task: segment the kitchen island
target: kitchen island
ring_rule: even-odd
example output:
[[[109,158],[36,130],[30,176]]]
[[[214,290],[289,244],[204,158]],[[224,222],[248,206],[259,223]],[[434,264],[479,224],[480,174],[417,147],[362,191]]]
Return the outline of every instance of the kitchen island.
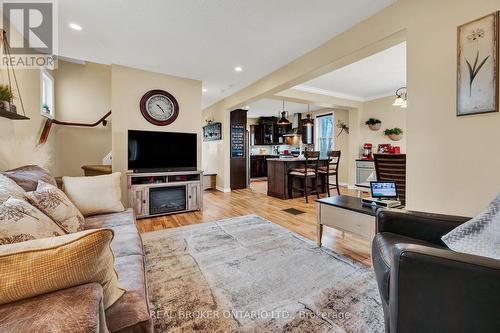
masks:
[[[271,158],[267,159],[268,195],[274,197],[281,199],[289,199],[303,196],[303,193],[296,191],[292,191],[292,184],[289,175],[290,170],[296,168],[303,168],[304,164],[305,158],[293,157],[295,158]],[[320,193],[325,193],[327,189],[322,187],[325,181],[324,176],[318,176],[318,188]],[[302,180],[297,177],[294,177],[294,187],[301,187]],[[325,159],[320,159],[319,164],[321,166],[326,166],[329,160]],[[311,179],[308,180],[310,185]]]

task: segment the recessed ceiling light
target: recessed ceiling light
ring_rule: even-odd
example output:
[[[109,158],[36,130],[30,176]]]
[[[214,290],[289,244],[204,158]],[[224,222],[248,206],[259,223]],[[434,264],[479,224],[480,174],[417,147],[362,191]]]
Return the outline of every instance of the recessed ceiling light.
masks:
[[[247,109],[250,109],[250,107],[251,106],[247,105],[246,104],[245,109],[249,110]]]
[[[79,25],[75,23],[70,23],[69,26],[71,28],[74,30],[81,31],[82,29],[83,28]]]
[[[207,92],[207,90],[208,89],[204,88],[203,87],[202,92]]]
[[[237,72],[241,72],[243,70],[242,67],[238,66],[237,66],[233,69]]]

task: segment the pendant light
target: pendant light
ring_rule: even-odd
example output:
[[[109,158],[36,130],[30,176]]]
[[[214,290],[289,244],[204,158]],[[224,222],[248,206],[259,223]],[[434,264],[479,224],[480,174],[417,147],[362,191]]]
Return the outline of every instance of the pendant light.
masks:
[[[314,121],[311,117],[310,111],[310,107],[308,103],[307,108],[308,106],[308,111],[306,117],[306,118],[303,123],[304,126],[312,126],[314,125]]]
[[[289,123],[291,122],[287,119],[288,113],[289,112],[285,111],[285,102],[283,99],[283,107],[281,113],[281,118],[277,121],[277,125],[283,126],[291,124]]]

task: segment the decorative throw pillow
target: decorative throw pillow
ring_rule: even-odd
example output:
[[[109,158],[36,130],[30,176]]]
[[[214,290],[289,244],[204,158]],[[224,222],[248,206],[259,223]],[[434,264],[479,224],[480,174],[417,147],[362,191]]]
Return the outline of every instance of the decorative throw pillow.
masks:
[[[109,213],[121,212],[125,209],[121,201],[121,186],[120,181],[121,177],[121,173],[117,172],[109,175],[104,175],[89,177],[63,177],[63,187],[65,192],[69,198],[78,208],[84,216]]]
[[[484,211],[472,219],[462,224],[447,234],[442,237],[443,242],[451,249],[455,251],[498,259],[500,260],[500,195],[498,195],[490,204],[487,210]]]
[[[24,195],[25,191],[11,179],[1,174],[0,175],[0,204],[4,202],[10,197],[12,197],[20,199],[24,199]]]
[[[21,167],[11,170],[2,173],[13,180],[21,187],[26,191],[35,191],[38,185],[38,181],[41,180],[52,185],[57,186],[55,178],[51,176],[49,172],[39,166],[33,165]]]
[[[34,207],[26,201],[11,197],[0,206],[0,245],[14,243],[29,240],[64,235],[65,233],[57,224],[35,207]]]
[[[94,282],[100,283],[103,288],[105,309],[110,306],[126,292],[119,286],[117,273],[114,268],[114,257],[110,245],[114,235],[111,229],[94,229],[62,236],[36,240],[15,244],[0,246],[0,266],[2,270],[2,277],[0,281],[0,304],[8,303],[67,288]]]
[[[36,191],[26,192],[25,195],[30,202],[55,222],[67,233],[71,233],[84,230],[84,218],[80,212],[64,193],[55,186],[39,180]]]

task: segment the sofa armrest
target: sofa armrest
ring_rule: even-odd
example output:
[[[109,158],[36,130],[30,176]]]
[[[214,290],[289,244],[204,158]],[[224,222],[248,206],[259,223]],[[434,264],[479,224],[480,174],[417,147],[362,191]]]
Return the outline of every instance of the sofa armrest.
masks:
[[[455,252],[445,249],[432,248],[420,245],[398,244],[393,249],[393,257],[391,269],[389,310],[390,314],[390,331],[399,333],[412,332],[496,332],[500,326],[500,317],[498,313],[500,302],[500,261],[493,259]]]
[[[99,283],[90,283],[45,294],[1,305],[0,306],[0,332],[22,333],[27,332],[72,332],[107,333],[103,302],[103,290]]]
[[[445,244],[441,241],[441,237],[461,224],[471,219],[470,218],[458,216],[435,214],[420,212],[406,211],[394,209],[383,209],[378,211],[377,220],[378,232],[389,232],[413,238],[423,240],[438,245],[444,246]]]

